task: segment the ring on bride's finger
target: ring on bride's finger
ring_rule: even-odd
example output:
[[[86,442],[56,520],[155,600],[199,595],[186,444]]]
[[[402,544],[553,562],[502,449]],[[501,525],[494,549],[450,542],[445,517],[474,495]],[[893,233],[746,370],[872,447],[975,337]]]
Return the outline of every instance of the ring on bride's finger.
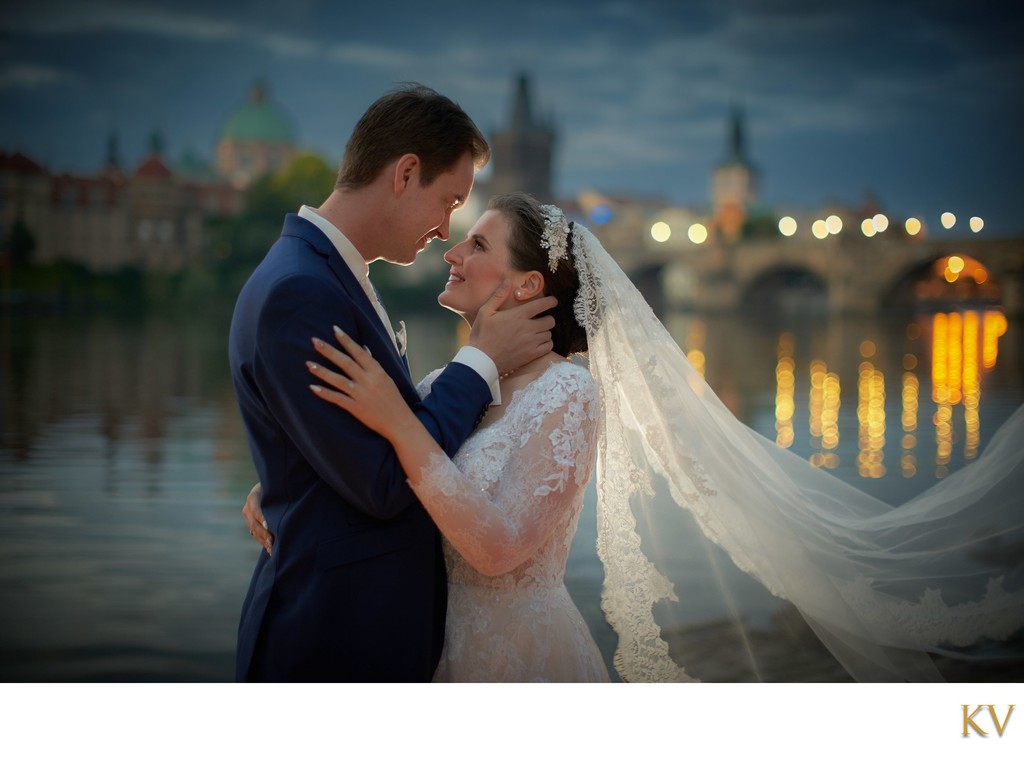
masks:
[[[346,381],[348,389],[351,391],[355,388],[355,384],[351,379],[347,379]]]
[[[261,524],[265,530],[269,530],[268,524],[266,520],[264,519]]]

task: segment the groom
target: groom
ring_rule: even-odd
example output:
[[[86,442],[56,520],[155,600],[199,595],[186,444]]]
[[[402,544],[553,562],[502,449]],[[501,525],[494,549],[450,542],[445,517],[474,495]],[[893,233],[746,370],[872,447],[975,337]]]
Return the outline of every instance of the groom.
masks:
[[[261,486],[265,531],[253,525],[267,539],[274,534],[273,552],[261,552],[242,609],[236,660],[238,680],[285,681],[425,681],[431,678],[443,644],[447,584],[438,532],[416,499],[389,444],[339,408],[321,402],[310,390],[306,362],[317,358],[310,338],[330,339],[334,325],[367,347],[392,377],[416,415],[449,456],[453,456],[497,395],[497,377],[549,351],[551,317],[531,318],[554,305],[553,298],[498,312],[509,290],[502,286],[482,310],[468,342],[437,378],[427,399],[419,401],[404,353],[404,336],[396,336],[367,276],[368,263],[379,259],[409,265],[434,237],[448,239],[451,213],[466,203],[477,171],[490,159],[487,141],[458,105],[428,88],[410,85],[383,96],[359,119],[346,147],[335,189],[319,208],[287,215],[281,235],[239,294],[231,327],[229,351],[233,382]]]

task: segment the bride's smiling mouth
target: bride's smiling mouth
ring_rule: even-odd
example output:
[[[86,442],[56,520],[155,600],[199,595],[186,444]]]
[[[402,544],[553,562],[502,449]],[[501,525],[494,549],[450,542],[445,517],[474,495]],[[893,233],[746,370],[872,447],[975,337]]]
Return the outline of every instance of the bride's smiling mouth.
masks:
[[[449,278],[446,284],[452,284],[466,282],[465,278],[460,275],[455,269],[451,269],[449,274]]]

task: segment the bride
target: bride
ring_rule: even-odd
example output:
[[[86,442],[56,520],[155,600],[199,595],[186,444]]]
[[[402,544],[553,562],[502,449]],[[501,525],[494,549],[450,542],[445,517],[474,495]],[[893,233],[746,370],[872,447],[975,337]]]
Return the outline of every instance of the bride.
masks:
[[[597,681],[608,679],[599,654],[563,583],[565,563],[588,481],[595,466],[598,501],[598,552],[606,570],[601,606],[619,638],[614,667],[628,681],[691,681],[672,657],[656,616],[661,602],[679,600],[666,568],[673,549],[639,537],[659,530],[648,504],[660,487],[693,516],[705,536],[775,595],[791,602],[855,680],[941,680],[929,652],[973,660],[1024,629],[1024,514],[1018,504],[1024,481],[1024,407],[1007,421],[977,461],[896,509],[833,477],[743,425],[719,401],[596,238],[557,209],[519,194],[495,198],[466,239],[445,255],[453,270],[439,302],[472,322],[477,310],[504,277],[513,280],[519,301],[550,293],[559,298],[552,353],[501,377],[504,406],[494,407],[451,461],[418,424],[372,357],[342,333],[336,336],[344,352],[320,341],[317,350],[340,372],[314,363],[309,369],[323,384],[310,386],[320,397],[350,412],[392,443],[412,486],[444,535],[450,587],[445,648],[434,680]],[[243,510],[251,526],[261,522],[256,488]],[[590,373],[566,356],[587,350]],[[420,393],[429,393],[431,374],[421,383]]]

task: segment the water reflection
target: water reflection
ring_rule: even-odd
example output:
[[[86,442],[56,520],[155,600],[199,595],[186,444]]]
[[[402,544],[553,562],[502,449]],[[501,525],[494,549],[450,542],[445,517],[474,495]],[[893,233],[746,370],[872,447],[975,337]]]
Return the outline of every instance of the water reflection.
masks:
[[[0,515],[7,539],[0,560],[0,603],[7,623],[0,628],[0,678],[7,680],[231,680],[238,610],[257,551],[238,513],[255,475],[230,383],[226,357],[227,314],[204,318],[119,320],[98,317],[0,316]],[[977,456],[1000,422],[1024,399],[1024,380],[1019,373],[1023,331],[994,310],[922,317],[909,324],[870,319],[838,319],[777,327],[738,318],[673,314],[666,319],[670,331],[730,409],[759,432],[880,497],[900,502]],[[601,572],[594,545],[593,491],[570,560],[567,582],[605,652],[614,645],[599,610]],[[412,369],[419,376],[449,359],[458,344],[458,320],[450,315],[395,315],[408,321]],[[779,605],[744,575],[739,607],[747,614]],[[712,582],[695,564],[694,585]],[[695,616],[715,614],[710,606],[694,610]],[[713,571],[739,574],[730,565]]]
[[[0,518],[5,526],[5,549],[0,558],[0,603],[7,623],[0,630],[0,676],[5,680],[223,680],[231,678],[236,615],[255,553],[238,538],[239,496],[255,478],[226,373],[223,319],[185,325],[159,320],[140,322],[42,317],[3,320],[0,437]]]
[[[814,466],[837,469],[843,461],[839,452],[844,435],[856,435],[855,465],[859,478],[882,479],[887,476],[886,440],[900,439],[899,470],[904,479],[918,476],[920,398],[923,392],[936,406],[931,418],[934,442],[934,478],[946,477],[955,454],[962,453],[962,463],[977,458],[981,445],[981,398],[985,375],[990,375],[994,391],[1019,388],[1020,377],[1008,366],[1005,378],[997,373],[1000,340],[1007,341],[1008,320],[999,310],[944,312],[920,316],[901,330],[879,330],[880,322],[868,325],[870,336],[856,342],[860,361],[850,382],[856,389],[856,430],[840,428],[844,381],[830,365],[842,367],[854,358],[844,324],[802,330],[799,337],[791,329],[779,332],[775,341],[773,422],[771,435],[780,446],[802,450]],[[704,351],[708,324],[677,316],[673,332],[688,354],[735,413],[749,423],[757,418],[748,411],[749,398],[736,394],[733,358],[724,357],[723,377],[706,368],[715,361],[714,346]],[[744,341],[739,324],[721,343],[730,354]],[[1015,406],[1012,400],[1004,405],[996,398],[990,415],[996,424]],[[899,377],[898,392],[887,393],[888,377]],[[802,421],[802,409],[806,409],[806,433],[798,436]],[[848,348],[837,354],[836,338]],[[1012,348],[1018,352],[1021,336],[1016,335]],[[893,408],[890,396],[899,400],[899,406]],[[753,334],[761,332],[755,326],[747,325]],[[897,419],[897,430],[888,430]],[[904,341],[891,338],[902,333]]]

